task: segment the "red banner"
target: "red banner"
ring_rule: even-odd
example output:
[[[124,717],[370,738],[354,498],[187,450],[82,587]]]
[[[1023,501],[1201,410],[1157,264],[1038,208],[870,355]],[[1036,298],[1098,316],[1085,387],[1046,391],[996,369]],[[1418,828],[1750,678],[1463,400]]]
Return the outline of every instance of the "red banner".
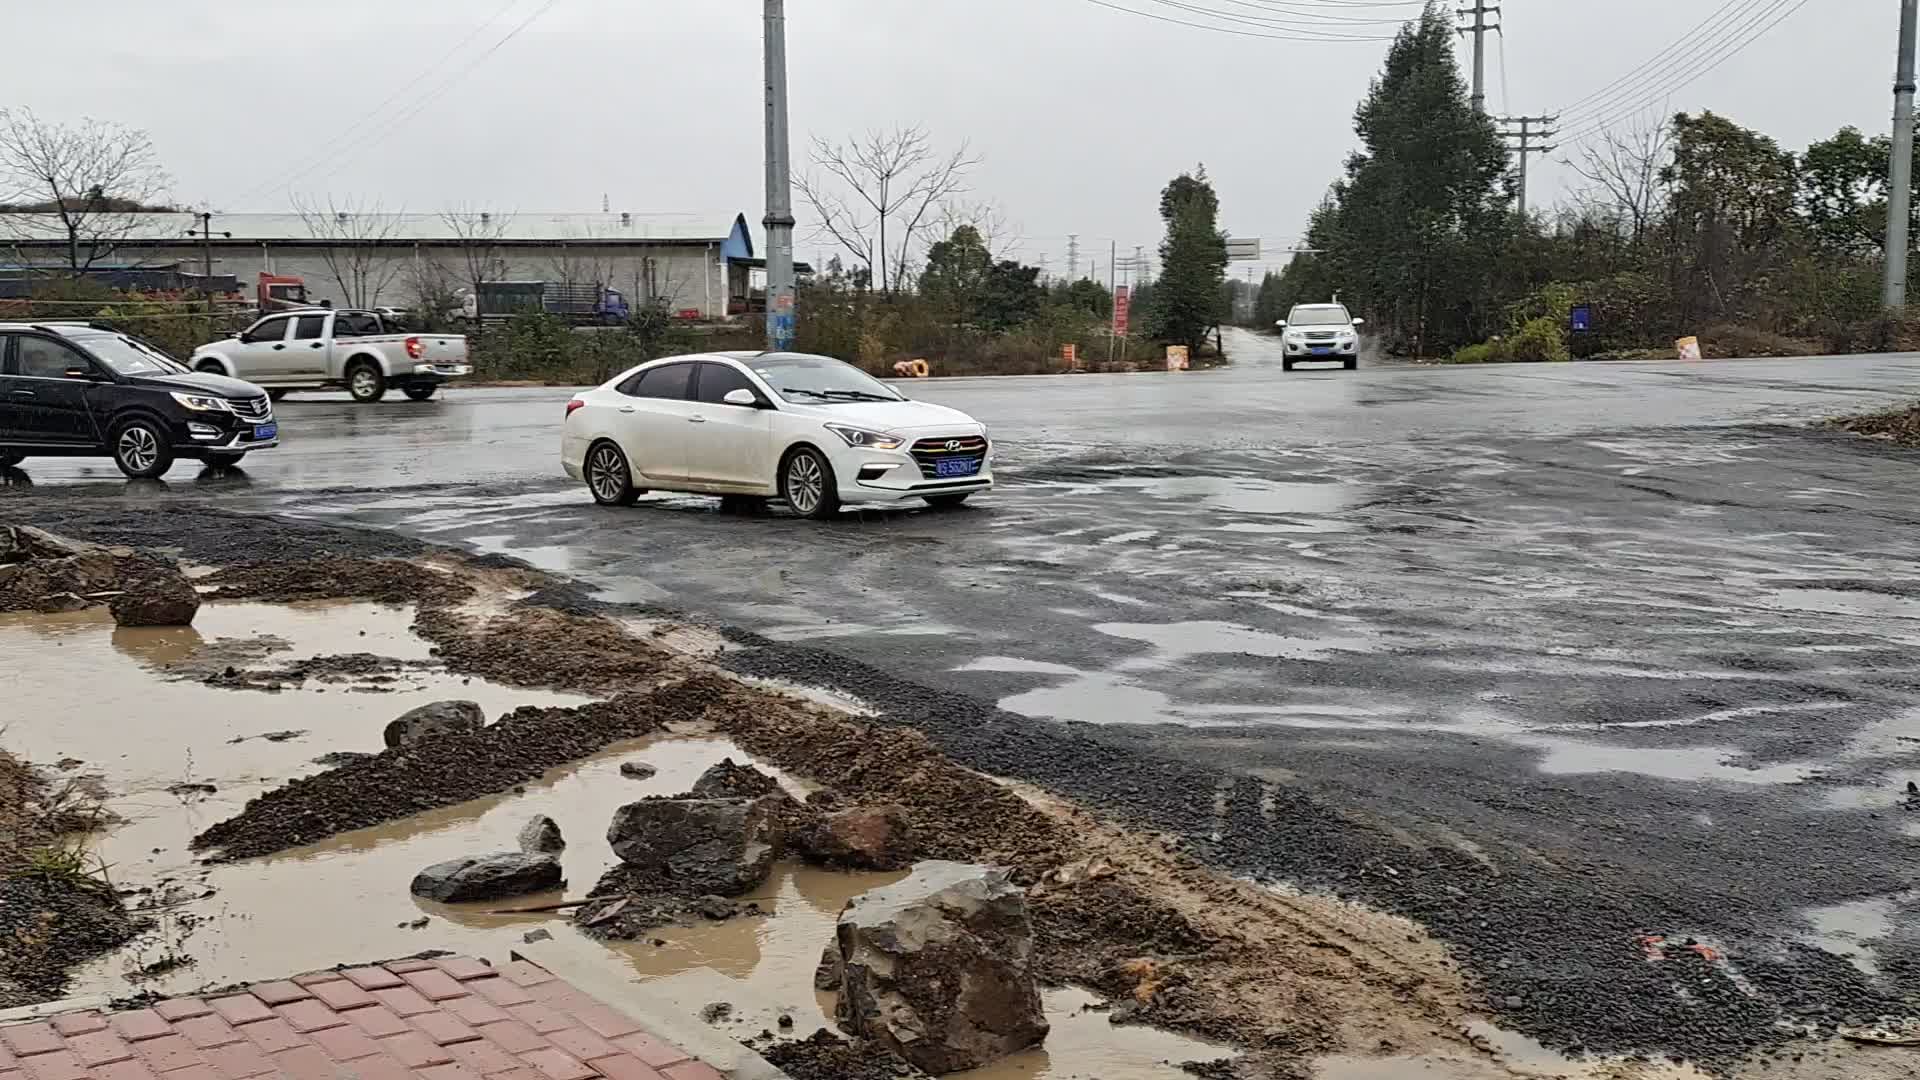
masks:
[[[1128,332],[1130,313],[1130,287],[1123,285],[1117,287],[1114,294],[1113,321],[1113,331],[1116,336],[1126,336]]]

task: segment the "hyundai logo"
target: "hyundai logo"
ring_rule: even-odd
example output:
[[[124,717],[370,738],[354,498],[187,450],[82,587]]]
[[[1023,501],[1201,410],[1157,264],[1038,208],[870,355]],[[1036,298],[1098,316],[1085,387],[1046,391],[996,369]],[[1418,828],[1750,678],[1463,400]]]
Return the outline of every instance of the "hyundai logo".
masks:
[[[959,441],[950,439],[945,443],[945,449],[950,452],[958,451],[961,445]]]

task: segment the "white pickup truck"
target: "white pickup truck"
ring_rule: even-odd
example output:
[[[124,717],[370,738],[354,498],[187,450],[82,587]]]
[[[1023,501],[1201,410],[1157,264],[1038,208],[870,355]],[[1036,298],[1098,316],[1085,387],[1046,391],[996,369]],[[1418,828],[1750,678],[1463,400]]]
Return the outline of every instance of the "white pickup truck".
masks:
[[[192,369],[245,380],[266,389],[275,401],[291,390],[344,386],[357,402],[379,401],[390,387],[399,387],[411,400],[426,401],[449,379],[471,375],[466,338],[460,335],[390,332],[378,312],[356,310],[312,309],[270,314],[228,338],[198,347],[190,359]]]

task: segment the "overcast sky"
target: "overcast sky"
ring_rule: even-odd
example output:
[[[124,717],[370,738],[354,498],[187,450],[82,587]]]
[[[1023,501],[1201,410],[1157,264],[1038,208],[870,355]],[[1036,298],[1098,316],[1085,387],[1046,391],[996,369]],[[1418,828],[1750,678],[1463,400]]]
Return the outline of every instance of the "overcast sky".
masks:
[[[85,4],[9,4],[5,18],[13,48],[0,68],[0,104],[26,104],[48,117],[111,119],[150,130],[181,201],[222,210],[285,209],[290,194],[344,196],[427,212],[460,202],[524,211],[598,210],[604,194],[614,210],[745,210],[757,225],[761,201],[760,4],[752,0],[334,0],[307,3],[95,0]],[[977,195],[999,200],[1025,237],[1023,255],[1063,271],[1069,231],[1090,251],[1158,243],[1157,191],[1172,174],[1204,161],[1221,194],[1223,226],[1236,235],[1264,237],[1269,250],[1290,244],[1353,144],[1350,115],[1385,54],[1385,41],[1297,41],[1238,36],[1170,24],[1076,0],[789,0],[789,40],[794,148],[804,164],[807,137],[921,123],[945,146],[967,139],[984,160],[973,177]],[[1729,26],[1794,11],[1781,25],[1684,89],[1665,89],[1717,46],[1682,50],[1585,106],[1587,121],[1645,99],[1666,112],[1712,107],[1797,149],[1849,123],[1875,133],[1888,130],[1897,0],[1733,0]],[[1722,0],[1507,0],[1505,49],[1489,38],[1489,108],[1533,115],[1571,106],[1656,56],[1726,5]],[[1120,6],[1262,34],[1277,20],[1359,37],[1392,32],[1393,25],[1351,20],[1398,19],[1418,7],[1380,0],[1110,0]],[[1542,162],[1532,185],[1537,206],[1561,195],[1568,171]],[[802,222],[800,256],[826,252]]]

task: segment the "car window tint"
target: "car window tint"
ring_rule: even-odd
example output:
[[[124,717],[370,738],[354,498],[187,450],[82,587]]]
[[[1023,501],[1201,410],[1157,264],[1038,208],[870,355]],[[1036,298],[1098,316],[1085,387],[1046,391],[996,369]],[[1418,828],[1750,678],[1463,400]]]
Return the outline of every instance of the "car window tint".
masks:
[[[298,318],[294,336],[296,340],[310,340],[322,338],[325,325],[325,316],[302,316]]]
[[[21,376],[48,378],[63,378],[68,369],[74,367],[91,367],[87,360],[74,350],[60,343],[42,338],[22,336],[17,339],[16,352],[16,370]]]
[[[740,389],[754,389],[747,377],[732,367],[716,363],[702,363],[700,369],[697,391],[697,401],[711,404],[722,404],[727,393]]]
[[[361,313],[342,313],[335,317],[335,338],[376,336],[382,333],[380,321],[377,316]]]
[[[693,370],[693,364],[672,364],[646,371],[641,375],[634,396],[673,400],[683,400],[687,399],[689,378]]]
[[[285,336],[289,319],[283,318],[278,318],[261,323],[249,331],[247,335],[249,341],[256,342],[266,342],[282,340]]]

